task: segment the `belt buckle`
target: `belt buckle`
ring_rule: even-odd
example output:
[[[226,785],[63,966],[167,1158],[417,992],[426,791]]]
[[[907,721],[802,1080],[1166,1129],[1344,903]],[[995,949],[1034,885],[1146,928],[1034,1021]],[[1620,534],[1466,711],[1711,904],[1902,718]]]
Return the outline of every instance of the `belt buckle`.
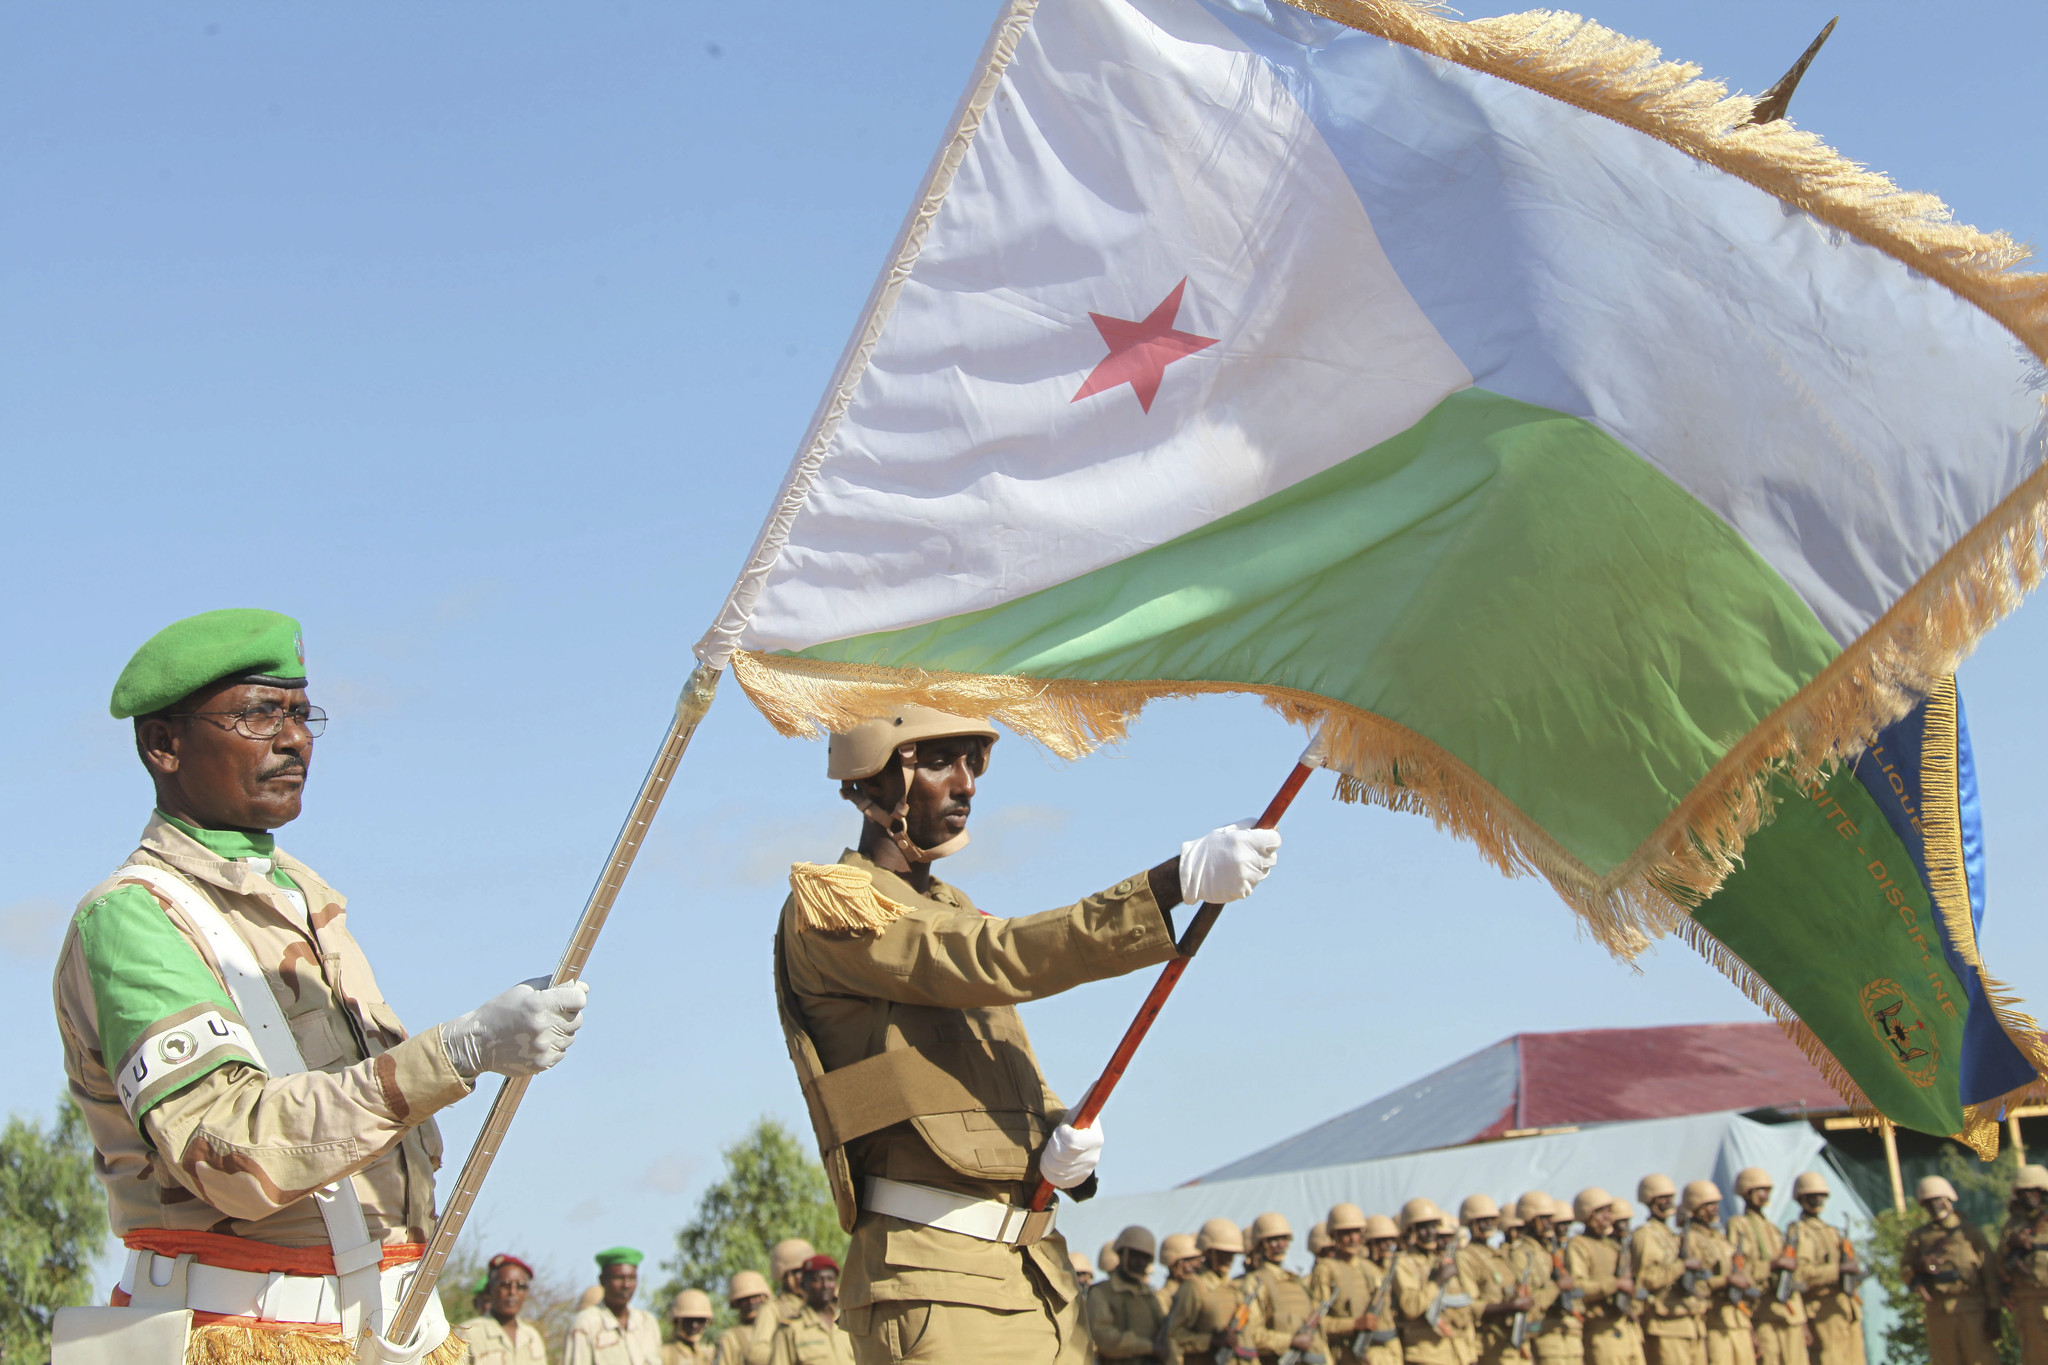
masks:
[[[995,1240],[1004,1244],[1015,1245],[1029,1211],[1005,1204]]]

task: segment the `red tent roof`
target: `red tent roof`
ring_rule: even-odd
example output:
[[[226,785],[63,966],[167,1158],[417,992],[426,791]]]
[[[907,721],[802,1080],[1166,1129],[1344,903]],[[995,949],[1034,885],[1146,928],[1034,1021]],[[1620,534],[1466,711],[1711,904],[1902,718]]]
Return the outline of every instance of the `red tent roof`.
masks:
[[[1841,1111],[1845,1106],[1803,1054],[1770,1022],[1750,1022],[1517,1034],[1361,1106],[1198,1178],[1211,1181],[1336,1165],[1502,1137],[1508,1132],[1736,1110]]]

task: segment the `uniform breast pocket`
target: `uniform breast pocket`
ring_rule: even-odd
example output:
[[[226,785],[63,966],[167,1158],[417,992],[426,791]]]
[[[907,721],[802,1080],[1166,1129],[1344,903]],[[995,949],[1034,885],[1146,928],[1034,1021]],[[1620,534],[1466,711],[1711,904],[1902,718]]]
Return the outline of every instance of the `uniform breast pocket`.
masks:
[[[409,1036],[400,1019],[388,1004],[381,1001],[363,1002],[363,1008],[385,1048],[395,1047]]]
[[[306,1068],[313,1071],[324,1071],[353,1059],[353,1047],[343,1040],[343,1031],[331,1011],[322,1007],[288,1018],[287,1022]]]

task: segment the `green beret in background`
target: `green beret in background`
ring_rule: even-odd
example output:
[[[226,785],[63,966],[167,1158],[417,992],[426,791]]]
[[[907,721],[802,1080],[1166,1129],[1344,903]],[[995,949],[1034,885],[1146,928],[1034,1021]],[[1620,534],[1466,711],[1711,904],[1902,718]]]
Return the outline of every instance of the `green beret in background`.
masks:
[[[110,714],[117,719],[148,715],[167,707],[207,684],[232,677],[284,687],[302,687],[306,681],[300,623],[287,615],[259,609],[239,608],[210,611],[181,620],[159,631],[139,648],[117,679],[110,702]]]
[[[616,1264],[640,1265],[644,1259],[642,1251],[630,1247],[620,1246],[598,1252],[595,1257],[596,1263],[601,1270]]]

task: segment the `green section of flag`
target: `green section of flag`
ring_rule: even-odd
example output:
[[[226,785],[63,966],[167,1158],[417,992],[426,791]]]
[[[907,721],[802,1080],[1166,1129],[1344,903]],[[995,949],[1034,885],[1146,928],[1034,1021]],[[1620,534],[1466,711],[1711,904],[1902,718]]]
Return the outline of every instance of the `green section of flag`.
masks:
[[[1959,1091],[1966,999],[1942,952],[1933,908],[1911,857],[1851,768],[1845,766],[1829,781],[1804,792],[1781,779],[1777,816],[1746,841],[1743,866],[1692,917],[1770,986],[1882,1113],[1896,1124],[1943,1136],[1963,1130]]]
[[[802,651],[804,657],[898,667],[1108,681],[1196,681],[1303,689],[1406,725],[1461,760],[1599,876],[1632,854],[1726,751],[1835,657],[1838,648],[1800,598],[1724,521],[1653,467],[1586,421],[1477,390],[1464,390],[1400,436],[1172,542],[1000,606],[914,628],[835,641]]]

